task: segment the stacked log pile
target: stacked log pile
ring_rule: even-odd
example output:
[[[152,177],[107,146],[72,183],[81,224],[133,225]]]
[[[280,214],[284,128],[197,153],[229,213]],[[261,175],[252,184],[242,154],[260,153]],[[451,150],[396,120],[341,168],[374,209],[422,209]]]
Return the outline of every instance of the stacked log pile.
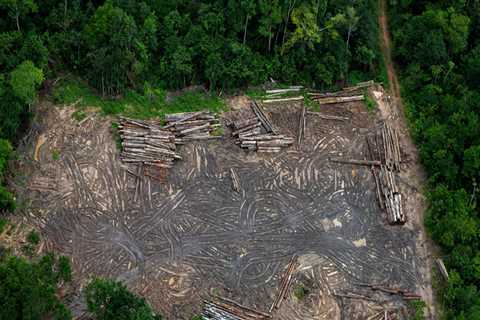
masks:
[[[370,86],[374,85],[374,81],[368,81],[359,83],[355,86],[343,88],[341,91],[335,92],[309,92],[308,94],[313,101],[314,99],[317,103],[322,104],[344,103],[364,100],[364,96],[361,91]]]
[[[293,255],[287,267],[287,269],[283,276],[280,284],[280,288],[276,298],[272,304],[269,310],[269,312],[271,312],[275,309],[279,309],[284,298],[290,286],[293,279],[293,274],[295,271],[298,265],[298,257],[297,255]]]
[[[270,319],[271,315],[242,305],[234,301],[222,297],[218,297],[213,301],[205,301],[202,315],[203,319],[208,320],[263,320]]]
[[[387,214],[387,218],[390,224],[402,224],[406,222],[406,218],[403,211],[402,200],[402,195],[399,190],[396,180],[396,177],[394,173],[383,166],[381,166],[380,170],[378,188],[380,188],[380,206],[384,208],[384,209]]]
[[[136,120],[120,117],[118,128],[122,142],[121,160],[125,163],[143,164],[159,168],[167,169],[172,167],[175,159],[182,159],[176,152],[175,137],[172,132],[161,128],[159,124],[153,122]]]
[[[280,152],[282,148],[287,147],[293,144],[293,139],[284,135],[278,134],[267,115],[263,111],[258,104],[254,101],[251,105],[252,110],[256,117],[232,121],[231,125],[233,130],[232,135],[237,138],[237,143],[243,148],[247,150],[268,153],[273,153]]]
[[[219,137],[211,134],[217,128],[221,126],[215,116],[210,111],[200,111],[198,112],[193,112],[169,114],[165,115],[166,124],[162,129],[171,131],[175,137],[175,143],[181,144],[187,141],[196,140],[203,140],[220,138]]]
[[[288,97],[283,96],[283,95],[297,92],[299,92],[304,88],[301,86],[291,86],[289,87],[284,89],[280,89],[266,90],[266,95],[264,100],[261,101],[264,103],[276,103],[281,102],[300,101],[304,100],[304,98],[301,94],[300,96]]]
[[[402,201],[402,195],[398,187],[395,173],[400,171],[401,154],[399,141],[397,131],[385,122],[372,139],[367,136],[367,146],[372,160],[368,161],[372,164],[372,172],[376,185],[376,193],[380,208],[385,211],[389,224],[402,224],[406,222],[406,217],[403,210]],[[373,167],[374,163],[376,168]]]

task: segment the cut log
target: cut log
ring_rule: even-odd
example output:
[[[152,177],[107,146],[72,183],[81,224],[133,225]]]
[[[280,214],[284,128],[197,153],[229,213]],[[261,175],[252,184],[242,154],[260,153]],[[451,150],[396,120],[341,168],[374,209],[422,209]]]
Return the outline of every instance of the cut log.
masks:
[[[330,115],[326,115],[321,113],[309,111],[308,110],[307,114],[314,115],[320,118],[328,120],[336,120],[343,121],[348,120],[350,119],[346,117],[334,116]]]
[[[272,99],[268,99],[262,100],[262,103],[272,103],[281,102],[298,101],[303,101],[304,99],[304,97],[302,96],[295,96],[297,97],[282,98]]]
[[[380,161],[372,160],[363,160],[349,159],[345,159],[331,158],[330,161],[340,163],[350,164],[359,165],[376,166],[380,166],[381,164],[381,162]]]
[[[345,103],[357,101],[363,101],[365,96],[361,95],[355,95],[357,96],[345,97],[334,97],[318,98],[314,98],[314,100],[320,104],[328,104]]]

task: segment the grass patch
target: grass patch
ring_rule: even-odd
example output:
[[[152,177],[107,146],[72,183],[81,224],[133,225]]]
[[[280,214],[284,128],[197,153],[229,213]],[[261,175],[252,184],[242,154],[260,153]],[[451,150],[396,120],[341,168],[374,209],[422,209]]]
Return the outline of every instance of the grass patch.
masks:
[[[365,90],[364,94],[365,104],[369,112],[374,112],[377,108],[378,107],[376,101],[370,96],[366,90]]]
[[[426,306],[425,302],[422,300],[413,300],[408,303],[409,315],[409,320],[423,320],[425,319],[425,315],[424,310]]]
[[[116,146],[119,151],[122,151],[122,142],[118,129],[118,123],[114,122],[112,122],[111,126],[111,130]]]
[[[60,158],[60,154],[59,150],[53,149],[51,155],[52,153],[52,158],[54,161],[58,161]]]
[[[72,114],[72,118],[79,122],[86,118],[87,115],[85,111],[81,110],[77,110]]]
[[[8,224],[8,220],[5,218],[0,218],[0,234],[2,234],[5,229],[6,228]]]
[[[37,245],[40,241],[40,235],[37,231],[33,230],[27,235],[27,241],[31,244],[33,245]]]
[[[308,290],[303,284],[299,284],[294,288],[294,292],[293,293],[296,299],[301,300],[303,300],[304,299],[307,294],[308,296],[309,291]]]
[[[54,103],[68,105],[73,105],[77,110],[74,114],[75,119],[84,117],[83,110],[87,107],[96,107],[105,115],[123,115],[129,117],[141,119],[158,118],[162,118],[166,113],[189,112],[207,109],[214,112],[219,112],[225,110],[226,106],[222,99],[215,96],[196,92],[186,92],[168,102],[165,100],[166,92],[161,89],[155,89],[146,84],[143,94],[133,90],[128,90],[123,97],[116,99],[107,99],[100,96],[84,82],[72,77],[69,77],[58,84],[53,92]]]

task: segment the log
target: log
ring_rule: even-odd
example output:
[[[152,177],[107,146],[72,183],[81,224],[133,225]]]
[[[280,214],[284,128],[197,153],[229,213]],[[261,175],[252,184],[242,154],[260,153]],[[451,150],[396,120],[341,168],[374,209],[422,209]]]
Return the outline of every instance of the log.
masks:
[[[256,101],[253,101],[251,105],[252,109],[256,115],[259,120],[267,131],[267,132],[271,132],[275,134],[276,134],[276,132],[270,122],[268,118],[264,113],[263,111],[258,105]]]
[[[230,168],[230,172],[232,181],[232,189],[237,192],[240,192],[240,184],[238,176],[233,168]]]
[[[449,279],[449,275],[447,270],[444,264],[442,259],[438,258],[435,261],[438,267],[443,278],[447,281]]]
[[[258,121],[257,117],[253,117],[255,118],[250,118],[242,120],[234,121],[233,124],[235,130],[238,130],[250,125],[257,123]]]
[[[291,92],[298,92],[303,87],[290,87],[292,88],[283,89],[279,89],[265,90],[266,94],[286,93]]]
[[[347,159],[343,159],[331,158],[330,161],[335,162],[349,164],[359,165],[376,166],[380,166],[381,164],[381,162],[380,161],[372,160],[365,160]]]
[[[179,135],[185,135],[189,133],[193,132],[206,128],[210,127],[210,125],[211,124],[207,123],[206,124],[183,130],[179,132]]]
[[[358,96],[344,97],[336,97],[318,98],[314,98],[317,103],[322,104],[326,104],[345,103],[357,101],[362,101],[364,100],[364,96],[362,95],[356,95]]]
[[[346,92],[353,91],[355,91],[369,87],[375,85],[374,80],[368,80],[370,81],[360,82],[355,85],[356,86],[346,87],[342,89],[342,90]]]
[[[233,134],[231,135],[235,136],[239,135],[241,133],[252,130],[253,129],[257,128],[261,126],[261,123],[259,122],[255,122],[257,123],[252,124],[237,130],[231,133]]]
[[[298,96],[296,97],[283,98],[273,99],[268,99],[262,100],[262,103],[270,103],[281,102],[298,101],[303,101],[304,99],[304,97],[302,96]]]
[[[349,120],[349,118],[347,117],[334,116],[330,115],[326,115],[321,113],[309,111],[307,111],[307,114],[318,116],[320,118],[328,120],[337,120],[342,121]]]

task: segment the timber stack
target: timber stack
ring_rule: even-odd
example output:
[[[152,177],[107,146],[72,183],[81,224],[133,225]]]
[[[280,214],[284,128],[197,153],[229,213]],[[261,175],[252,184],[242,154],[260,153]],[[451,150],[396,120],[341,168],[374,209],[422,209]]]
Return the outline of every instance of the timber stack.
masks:
[[[242,148],[247,150],[268,153],[275,153],[279,152],[284,148],[293,144],[293,138],[284,135],[278,134],[269,118],[255,100],[251,105],[252,111],[255,116],[250,118],[233,121],[231,124],[233,131],[232,136],[238,139],[236,143]]]
[[[290,87],[282,89],[278,89],[266,90],[266,94],[263,98],[262,102],[265,103],[275,103],[284,102],[303,101],[304,99],[303,95],[293,96],[289,96],[285,97],[284,95],[286,94],[299,93],[304,88],[301,86],[290,86]]]
[[[200,111],[198,112],[192,112],[169,114],[165,115],[166,124],[162,129],[171,131],[175,138],[175,144],[182,144],[188,141],[197,140],[205,140],[221,138],[221,136],[211,134],[222,125],[218,121],[214,114],[208,111]]]
[[[169,130],[162,129],[158,123],[149,121],[137,120],[120,117],[118,128],[122,142],[121,160],[125,163],[143,164],[154,167],[165,169],[171,168],[175,159],[182,159],[176,152],[175,137]]]
[[[396,172],[400,171],[401,154],[399,141],[397,132],[389,123],[385,122],[382,125],[372,138],[368,137],[366,139],[367,145],[371,159],[370,161],[372,164],[371,168],[376,184],[376,193],[380,208],[385,211],[389,224],[404,224],[406,221],[406,216],[403,210],[402,201],[402,195],[398,187],[396,176]],[[375,162],[375,168],[373,165]]]
[[[380,198],[379,200],[387,215],[388,222],[391,224],[403,224],[407,221],[403,211],[402,200],[402,195],[399,190],[396,180],[396,177],[394,173],[381,165],[379,177]]]
[[[364,95],[361,91],[375,84],[373,80],[359,83],[355,86],[343,88],[341,91],[335,92],[309,92],[308,94],[310,98],[320,104],[328,104],[345,103],[357,101],[364,101]]]

